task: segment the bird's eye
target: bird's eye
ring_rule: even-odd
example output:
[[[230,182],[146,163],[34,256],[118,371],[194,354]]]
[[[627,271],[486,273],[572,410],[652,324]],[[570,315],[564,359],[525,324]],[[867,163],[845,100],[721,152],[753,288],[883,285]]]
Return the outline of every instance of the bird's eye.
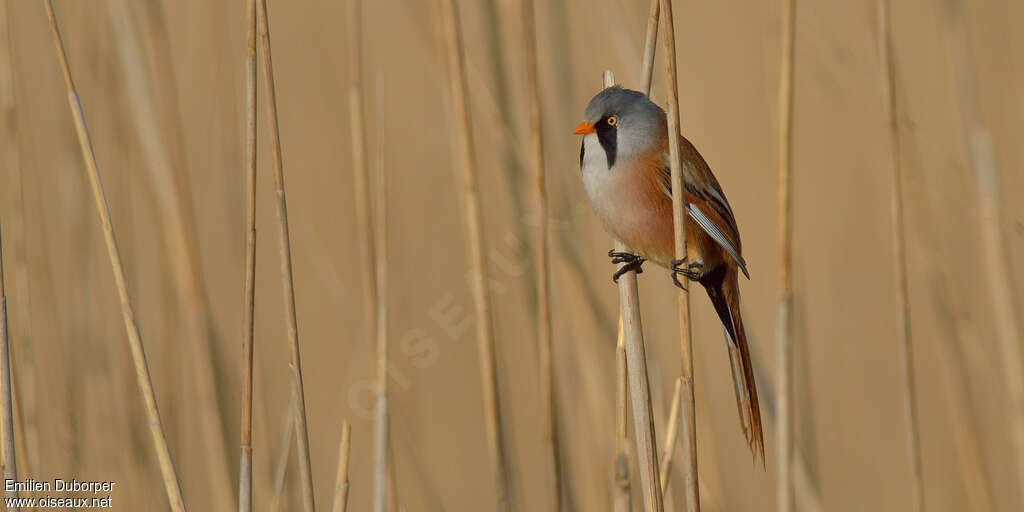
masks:
[[[610,126],[615,126],[617,123],[617,117],[615,116],[611,116],[607,118],[606,123]]]

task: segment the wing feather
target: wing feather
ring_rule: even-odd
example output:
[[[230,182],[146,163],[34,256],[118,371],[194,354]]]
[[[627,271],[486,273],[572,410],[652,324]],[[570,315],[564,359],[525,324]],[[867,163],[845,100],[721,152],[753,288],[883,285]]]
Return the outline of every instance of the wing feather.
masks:
[[[687,214],[692,219],[717,243],[734,259],[745,275],[749,278],[749,274],[746,268],[746,263],[736,248],[726,236],[711,219],[706,216],[703,211],[694,204],[687,204]]]
[[[710,168],[691,143],[684,137],[680,137],[683,154],[683,170],[685,187],[694,200],[687,203],[686,209],[688,216],[731,256],[749,280],[749,273],[741,253],[741,247],[738,230],[732,210]],[[671,176],[667,152],[664,156],[664,165],[659,169],[662,180],[662,189],[668,197],[672,197]]]

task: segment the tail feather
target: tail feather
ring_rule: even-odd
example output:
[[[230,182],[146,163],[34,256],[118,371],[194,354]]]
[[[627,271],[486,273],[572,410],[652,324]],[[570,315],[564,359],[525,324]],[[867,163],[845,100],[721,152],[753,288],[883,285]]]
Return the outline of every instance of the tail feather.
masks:
[[[739,415],[742,427],[749,446],[755,458],[760,457],[764,465],[764,446],[762,426],[756,384],[748,345],[740,312],[738,280],[736,269],[722,265],[709,272],[701,281],[723,325],[727,340],[734,387]]]

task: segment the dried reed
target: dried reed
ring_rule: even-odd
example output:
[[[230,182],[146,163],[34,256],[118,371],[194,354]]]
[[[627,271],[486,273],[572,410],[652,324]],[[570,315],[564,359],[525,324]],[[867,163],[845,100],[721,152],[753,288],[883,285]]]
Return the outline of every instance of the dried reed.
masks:
[[[672,191],[676,259],[683,259],[687,257],[685,201],[680,150],[678,93],[674,28],[671,0],[661,0],[662,18],[665,24],[663,35],[666,64],[668,96],[667,118]],[[696,512],[700,510],[698,478],[695,406],[693,388],[692,329],[690,319],[689,288],[678,288],[678,309],[682,365],[683,411],[684,422],[682,426],[685,439],[683,446],[685,460],[683,468],[684,488],[687,509]]]
[[[663,507],[656,451],[656,435],[653,423],[648,375],[637,286],[637,277],[634,270],[622,274],[618,281],[620,312],[623,324],[627,369],[627,377],[633,415],[635,440],[645,509],[649,512],[663,512]],[[606,70],[603,77],[604,87],[610,87],[616,85],[612,71]],[[628,250],[622,242],[615,240],[613,249],[617,252],[624,252]]]
[[[6,28],[8,37],[0,38],[0,44],[4,47],[0,54],[0,59],[4,59],[5,78],[0,83],[0,98],[3,102],[1,115],[7,118],[14,129],[8,131],[4,151],[7,160],[3,163],[11,172],[12,179],[11,189],[17,191],[18,199],[17,208],[11,208],[17,214],[8,216],[9,233],[13,233],[14,247],[14,281],[15,297],[22,297],[22,306],[17,308],[15,323],[18,331],[12,336],[19,343],[18,354],[12,356],[12,366],[18,367],[18,375],[12,375],[15,422],[17,452],[21,460],[18,464],[24,474],[34,474],[33,469],[37,464],[32,463],[38,456],[37,444],[35,385],[35,360],[31,332],[31,323],[26,250],[24,187],[20,131],[16,129],[18,121],[16,89],[13,78],[15,67],[15,57],[13,49],[13,37],[7,5],[0,12],[0,25]]]
[[[535,208],[537,214],[536,255],[537,325],[540,383],[540,403],[544,410],[542,414],[543,443],[551,463],[552,473],[549,477],[553,487],[553,506],[548,508],[553,511],[561,510],[561,473],[557,427],[558,414],[554,386],[554,377],[550,299],[550,263],[548,237],[548,211],[546,177],[543,149],[543,136],[538,78],[537,47],[533,0],[521,0],[522,8],[524,51],[526,66],[529,119],[528,123],[529,141],[527,152],[530,156],[533,169]]]
[[[17,470],[15,454],[15,433],[14,429],[10,351],[8,331],[7,300],[4,283],[4,271],[2,251],[2,235],[0,235],[0,414],[2,421],[0,430],[2,453],[3,474],[5,481],[17,481]],[[18,510],[17,505],[9,506],[9,510]],[[13,497],[17,497],[16,490]]]
[[[627,427],[628,391],[626,358],[623,323],[620,315],[618,325],[616,348],[616,367],[615,446],[613,500],[613,512],[630,512],[632,507],[632,500],[630,484],[628,451],[627,442]]]
[[[778,98],[778,156],[779,188],[778,192],[779,252],[779,277],[777,307],[776,343],[777,375],[776,398],[777,474],[776,512],[791,512],[793,508],[793,425],[792,396],[793,376],[792,359],[793,347],[792,276],[792,212],[791,195],[792,183],[791,172],[792,130],[793,122],[794,32],[795,0],[781,0],[781,53]]]
[[[389,337],[388,326],[388,290],[388,221],[387,182],[384,164],[384,108],[381,75],[377,76],[376,128],[376,144],[377,148],[375,202],[376,231],[375,235],[377,304],[376,303],[377,337],[376,364],[377,394],[374,441],[375,463],[374,486],[374,507],[376,512],[384,512],[387,507],[388,497],[388,480],[390,463],[389,442],[388,371]]]
[[[234,509],[230,466],[227,456],[226,440],[216,394],[217,389],[209,324],[207,318],[208,306],[199,267],[195,229],[189,218],[187,201],[166,140],[166,130],[160,124],[153,95],[145,73],[147,61],[140,52],[139,37],[132,22],[128,3],[108,3],[115,31],[119,60],[126,84],[126,95],[146,163],[145,168],[160,210],[161,233],[168,248],[168,256],[175,273],[176,299],[185,320],[187,332],[185,344],[191,351],[189,368],[194,372],[193,384],[200,412],[197,416],[206,455],[204,459],[211,469],[209,481],[216,510]]]
[[[892,31],[890,17],[890,2],[886,0],[877,0],[878,30],[878,46],[882,77],[881,83],[885,113],[888,117],[891,148],[890,154],[892,167],[891,188],[892,236],[893,240],[899,331],[897,335],[902,349],[902,372],[904,403],[912,484],[911,493],[912,510],[918,512],[924,511],[924,487],[920,449],[917,397],[914,375],[913,339],[911,335],[911,321],[907,279],[906,242],[903,211],[900,132],[899,113],[895,97],[896,81],[896,67],[894,51],[892,47]]]
[[[142,393],[147,416],[147,421],[161,471],[163,480],[171,509],[177,512],[185,510],[179,482],[168,447],[159,414],[139,329],[135,317],[127,287],[125,275],[114,232],[106,199],[81,105],[73,81],[51,0],[45,0],[44,4],[68,95],[69,103],[94,199],[100,218],[106,246],[118,293],[138,384]]]
[[[653,77],[653,65],[656,48],[660,11],[660,0],[651,0],[644,44],[641,77],[643,81],[642,86],[642,91],[649,96],[651,93]]]
[[[284,419],[284,426],[282,430],[282,438],[280,448],[275,462],[273,476],[272,497],[270,509],[273,512],[279,511],[281,507],[282,496],[284,491],[288,465],[291,452],[294,422],[295,418],[293,412],[295,408],[296,394],[294,385],[291,386],[289,401]]]
[[[348,93],[354,200],[361,262],[360,273],[362,278],[365,339],[371,344],[377,340],[377,324],[376,311],[377,305],[373,229],[370,208],[369,172],[365,144],[365,126],[362,95],[361,20],[361,0],[347,0],[345,4],[346,8],[346,29],[348,37],[349,66],[348,81]]]
[[[259,39],[262,52],[262,65],[267,104],[267,108],[271,129],[275,192],[279,232],[281,276],[285,308],[285,317],[290,348],[290,367],[291,379],[295,392],[295,399],[293,403],[294,427],[296,435],[299,469],[302,485],[303,504],[305,512],[311,512],[315,509],[310,456],[297,321],[290,241],[284,180],[284,176],[270,40],[267,6],[266,0],[260,0],[257,9]]]
[[[441,16],[444,28],[445,47],[448,64],[448,76],[459,146],[457,160],[463,174],[463,191],[472,270],[471,277],[476,319],[476,332],[481,370],[485,417],[496,497],[496,507],[500,512],[509,509],[508,480],[504,449],[504,442],[500,417],[500,409],[490,302],[484,279],[483,237],[479,208],[479,196],[474,167],[475,163],[463,52],[463,45],[457,8],[454,0],[441,0]]]
[[[246,256],[243,298],[242,352],[242,404],[239,485],[239,512],[251,512],[253,507],[252,463],[253,435],[252,429],[253,393],[254,328],[255,312],[256,242],[257,123],[257,0],[247,0],[247,48],[245,64],[246,95],[245,104],[246,117],[245,156],[247,213],[246,218]]]
[[[936,371],[945,377],[941,380],[945,399],[951,418],[950,424],[954,435],[954,444],[958,453],[963,474],[963,481],[970,504],[970,510],[993,510],[989,486],[989,480],[982,461],[975,415],[970,411],[969,373],[966,367],[967,358],[963,352],[963,344],[976,342],[966,326],[968,322],[950,303],[948,290],[944,286],[935,288],[932,295],[939,317],[947,321],[943,331],[949,334],[940,345],[938,352],[940,364]],[[947,283],[956,278],[942,275],[933,268],[930,275],[932,283]],[[934,265],[934,259],[928,263]]]
[[[999,348],[1008,402],[1005,409],[1016,467],[1020,502],[1024,504],[1024,370],[1022,366],[1020,333],[1010,276],[1011,267],[1006,255],[1006,245],[1003,239],[998,177],[991,137],[981,110],[979,90],[963,1],[946,2],[948,39],[950,43],[951,65],[970,163],[977,188],[976,197],[980,212],[977,218],[982,239],[983,267],[986,274],[994,317],[997,342]]]
[[[339,459],[333,501],[332,512],[346,512],[348,503],[348,497],[350,485],[348,475],[349,461],[351,445],[351,427],[347,420],[342,423],[342,435],[339,450]]]
[[[678,420],[680,411],[682,378],[677,378],[675,383],[674,390],[665,432],[666,437],[664,442],[660,464],[660,486],[663,497],[667,496],[673,455],[678,433]]]

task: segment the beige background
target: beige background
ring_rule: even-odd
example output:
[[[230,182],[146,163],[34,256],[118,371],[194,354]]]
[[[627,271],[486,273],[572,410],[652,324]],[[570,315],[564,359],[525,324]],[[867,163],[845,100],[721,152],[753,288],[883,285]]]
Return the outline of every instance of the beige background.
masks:
[[[160,206],[167,189],[154,187],[131,94],[149,98],[172,172],[182,179],[208,311],[228,463],[236,473],[240,383],[239,363],[244,243],[243,105],[245,40],[244,1],[62,1],[55,4],[103,176],[173,456],[191,509],[213,510],[211,467],[197,420],[196,370]],[[889,205],[890,145],[881,94],[874,1],[797,3],[794,153],[797,442],[825,511],[907,510],[911,504],[899,370]],[[4,112],[0,202],[16,379],[26,418],[29,477],[115,480],[114,505],[121,510],[162,510],[166,505],[130,364],[113,283],[41,3],[7,0],[0,79]],[[452,124],[433,1],[382,0],[364,2],[364,85],[370,160],[376,143],[375,74],[381,73],[392,254],[392,440],[398,500],[404,510],[488,511],[492,498],[468,281],[468,252],[452,144]],[[927,506],[934,511],[968,511],[988,499],[993,510],[1020,510],[1019,479],[1011,456],[1001,363],[980,243],[978,201],[950,64],[950,1],[895,1],[893,19],[905,186],[908,261]],[[777,274],[777,142],[778,2],[730,0],[676,3],[682,127],[714,169],[736,213],[753,279],[741,287],[763,400],[768,467],[753,464],[738,426],[720,327],[702,291],[694,295],[696,394],[705,510],[765,510],[774,504],[774,317]],[[363,334],[346,91],[348,69],[343,2],[271,2],[270,12],[292,233],[297,301],[317,504],[329,508],[342,419],[353,422],[351,511],[370,508],[372,344]],[[537,1],[544,136],[552,212],[552,256],[556,375],[568,499],[574,511],[610,510],[616,294],[605,252],[612,244],[590,212],[578,175],[578,138],[570,133],[608,67],[625,86],[637,87],[647,1]],[[522,155],[527,127],[518,0],[463,1],[461,6],[499,362],[500,390],[516,510],[545,510],[550,494],[540,430],[534,326],[529,176]],[[1002,195],[1001,221],[1020,315],[1024,298],[1024,154],[1017,138],[1024,128],[1023,3],[1015,0],[970,0],[965,10],[986,121],[993,137]],[[273,462],[280,449],[289,387],[265,116],[261,122],[256,362],[255,461],[257,510],[268,510]],[[674,291],[664,271],[651,267],[640,281],[658,424],[662,425],[679,363]],[[124,45],[137,45],[147,67],[126,74]],[[289,466],[288,509],[298,508],[295,463]],[[979,468],[984,485],[969,495],[967,475]],[[660,59],[653,97],[665,102]]]

